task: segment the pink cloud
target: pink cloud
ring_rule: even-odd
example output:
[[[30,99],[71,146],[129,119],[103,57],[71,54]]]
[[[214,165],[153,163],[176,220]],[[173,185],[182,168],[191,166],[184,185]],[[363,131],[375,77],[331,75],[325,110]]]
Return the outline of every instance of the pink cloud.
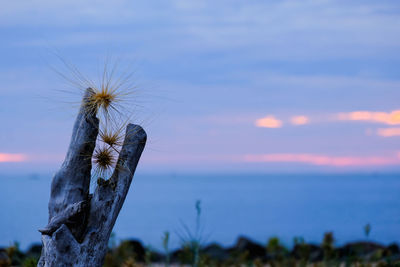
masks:
[[[245,155],[244,160],[247,162],[282,162],[303,163],[315,165],[328,166],[344,167],[349,166],[377,166],[396,165],[400,165],[400,154],[393,157],[378,157],[374,156],[368,157],[359,157],[355,156],[341,157],[324,155],[312,154],[289,154],[253,154]]]
[[[362,121],[380,123],[391,125],[396,125],[400,124],[400,110],[395,110],[391,112],[379,112],[363,111],[359,111],[344,113],[340,113],[336,116],[338,120],[353,121]]]
[[[293,116],[291,119],[291,123],[294,125],[304,125],[309,123],[310,121],[310,120],[307,116],[301,115],[299,116]]]
[[[380,128],[377,130],[377,134],[380,136],[385,137],[389,137],[400,136],[400,128]]]
[[[378,123],[390,125],[400,125],[400,110],[394,110],[390,112],[381,112],[362,110],[364,111],[343,112],[329,115],[327,114],[318,116],[312,120],[314,123],[323,122],[351,121],[360,121],[374,123]],[[267,128],[280,128],[284,125],[283,121],[278,119],[272,115],[268,115],[255,121],[255,125],[258,127]],[[303,125],[308,124],[312,121],[309,116],[301,115],[295,115],[289,118],[289,122],[293,125]],[[393,130],[382,131],[382,134],[378,133],[379,135],[387,137],[389,136],[398,136],[397,132],[393,135]]]
[[[256,120],[255,124],[257,127],[268,128],[278,128],[282,127],[282,121],[277,119],[273,116],[269,115],[269,116],[264,117]]]
[[[0,153],[0,162],[20,162],[25,161],[27,160],[27,156],[24,154],[16,154],[4,153]]]

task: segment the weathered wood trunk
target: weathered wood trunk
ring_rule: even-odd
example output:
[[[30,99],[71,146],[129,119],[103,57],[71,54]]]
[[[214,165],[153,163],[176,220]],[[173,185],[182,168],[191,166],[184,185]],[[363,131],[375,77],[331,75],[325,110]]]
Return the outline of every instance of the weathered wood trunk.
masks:
[[[138,162],[146,142],[146,133],[139,125],[127,124],[125,139],[118,160],[118,166],[109,180],[99,184],[93,194],[89,193],[91,174],[91,156],[94,150],[98,131],[99,121],[93,113],[89,112],[85,105],[91,93],[89,88],[85,94],[81,108],[74,125],[71,142],[64,162],[60,169],[53,178],[49,203],[49,224],[43,229],[39,230],[42,234],[42,254],[37,266],[55,266],[59,267],[66,266],[87,266],[93,267],[102,266],[107,251],[109,238],[118,215],[128,192]]]

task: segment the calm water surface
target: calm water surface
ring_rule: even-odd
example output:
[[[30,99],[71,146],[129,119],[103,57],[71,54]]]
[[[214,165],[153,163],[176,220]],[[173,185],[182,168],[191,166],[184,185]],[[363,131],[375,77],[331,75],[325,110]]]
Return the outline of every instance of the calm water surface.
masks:
[[[161,237],[164,231],[170,231],[172,246],[178,246],[179,239],[176,233],[182,231],[181,220],[190,226],[194,226],[195,216],[194,204],[196,200],[202,200],[202,223],[209,241],[215,241],[231,246],[239,235],[244,235],[264,243],[270,236],[278,236],[289,247],[294,236],[303,236],[306,241],[320,242],[325,231],[333,231],[338,244],[364,238],[363,227],[368,222],[372,227],[370,239],[383,243],[400,242],[400,175],[273,175],[148,175],[138,173],[133,182],[132,186],[114,229],[117,239],[138,238],[155,248],[161,248]],[[1,175],[0,180],[0,201],[1,205],[0,228],[0,246],[10,245],[14,240],[19,241],[23,249],[33,242],[40,242],[40,234],[36,231],[47,224],[47,206],[51,176],[41,175],[29,175],[25,176]]]

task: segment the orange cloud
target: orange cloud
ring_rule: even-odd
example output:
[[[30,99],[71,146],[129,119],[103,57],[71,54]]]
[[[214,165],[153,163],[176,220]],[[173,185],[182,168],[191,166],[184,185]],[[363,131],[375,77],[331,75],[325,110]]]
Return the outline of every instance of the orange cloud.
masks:
[[[282,127],[282,121],[281,121],[277,119],[273,116],[267,116],[256,120],[255,124],[257,127],[270,128],[278,128]]]
[[[27,156],[24,154],[14,154],[0,153],[0,162],[21,162],[27,160]]]
[[[291,123],[294,125],[303,125],[308,124],[310,120],[309,119],[308,117],[302,115],[300,116],[293,116],[291,119]]]
[[[358,111],[346,113],[339,113],[336,117],[340,120],[361,121],[366,121],[371,122],[382,123],[390,125],[396,125],[400,124],[400,110],[395,110],[389,113],[385,112]]]
[[[380,136],[385,137],[389,137],[400,136],[400,128],[380,128],[377,130],[377,134]]]
[[[346,157],[340,157],[323,155],[309,154],[259,154],[245,155],[244,160],[248,162],[288,162],[312,164],[313,165],[342,167],[351,166],[377,166],[396,165],[400,165],[400,153],[395,157],[356,157],[352,156]]]

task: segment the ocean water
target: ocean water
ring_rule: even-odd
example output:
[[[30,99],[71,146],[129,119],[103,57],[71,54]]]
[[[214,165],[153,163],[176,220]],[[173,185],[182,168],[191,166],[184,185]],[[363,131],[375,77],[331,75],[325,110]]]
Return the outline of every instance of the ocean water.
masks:
[[[320,243],[324,233],[333,230],[337,245],[352,241],[365,239],[363,228],[368,222],[372,227],[369,239],[386,244],[400,241],[400,175],[379,174],[369,175],[361,174],[263,175],[245,174],[159,175],[153,175],[137,173],[114,229],[117,239],[138,238],[146,245],[156,248],[161,248],[161,237],[164,231],[171,231],[171,247],[177,247],[180,242],[179,236],[183,230],[182,224],[186,224],[189,228],[194,228],[196,215],[195,208],[195,200],[201,200],[201,221],[204,237],[208,242],[215,241],[225,245],[232,245],[239,235],[243,235],[263,243],[273,236],[279,237],[287,246],[291,246],[294,236],[302,236],[306,241]],[[7,246],[16,241],[20,242],[22,248],[27,248],[32,242],[40,242],[40,235],[37,229],[47,224],[47,205],[51,180],[51,175],[0,175],[0,246]]]

